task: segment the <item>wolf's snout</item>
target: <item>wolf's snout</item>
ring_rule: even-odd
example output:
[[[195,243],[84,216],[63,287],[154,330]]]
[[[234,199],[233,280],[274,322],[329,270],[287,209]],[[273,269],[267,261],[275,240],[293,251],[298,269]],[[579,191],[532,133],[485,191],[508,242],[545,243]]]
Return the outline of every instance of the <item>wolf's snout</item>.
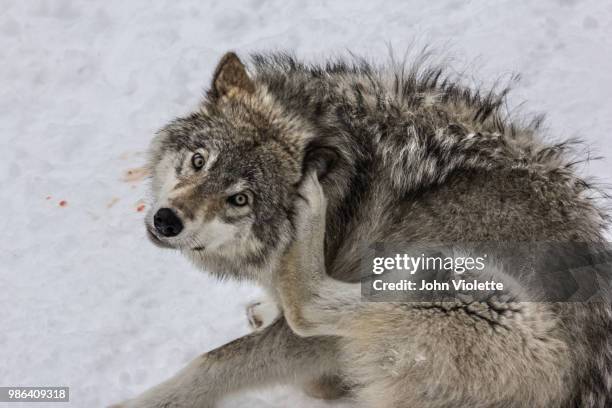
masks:
[[[160,208],[156,213],[153,220],[155,228],[160,234],[166,237],[173,237],[179,234],[183,230],[183,225],[179,217],[175,213],[174,211],[168,208]]]

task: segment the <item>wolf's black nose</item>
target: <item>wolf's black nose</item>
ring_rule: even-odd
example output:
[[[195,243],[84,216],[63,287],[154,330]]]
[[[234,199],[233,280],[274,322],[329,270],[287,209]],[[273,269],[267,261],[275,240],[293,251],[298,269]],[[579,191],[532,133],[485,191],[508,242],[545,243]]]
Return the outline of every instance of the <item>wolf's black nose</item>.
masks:
[[[154,225],[157,231],[161,234],[166,237],[173,237],[179,234],[183,230],[183,225],[180,219],[171,209],[167,208],[160,208],[154,216]]]

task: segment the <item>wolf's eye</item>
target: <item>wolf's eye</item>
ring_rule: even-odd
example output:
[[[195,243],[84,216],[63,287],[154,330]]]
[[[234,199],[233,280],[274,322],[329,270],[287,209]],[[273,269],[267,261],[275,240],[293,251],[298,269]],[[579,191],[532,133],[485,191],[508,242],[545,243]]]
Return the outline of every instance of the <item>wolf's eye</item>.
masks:
[[[191,161],[193,166],[195,170],[199,170],[204,166],[205,162],[205,160],[203,156],[199,153],[195,153],[192,157]]]
[[[239,207],[242,207],[248,204],[248,198],[246,194],[242,193],[238,193],[238,194],[233,195],[228,198],[228,202],[232,205]]]

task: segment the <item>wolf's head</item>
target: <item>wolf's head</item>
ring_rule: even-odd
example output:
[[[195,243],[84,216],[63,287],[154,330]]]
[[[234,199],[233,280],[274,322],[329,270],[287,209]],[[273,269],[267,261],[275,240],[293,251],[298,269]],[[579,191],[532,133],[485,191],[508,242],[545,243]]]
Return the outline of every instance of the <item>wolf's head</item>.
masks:
[[[305,148],[311,136],[308,126],[299,118],[287,112],[268,92],[265,86],[250,77],[244,66],[235,54],[229,52],[221,59],[215,72],[210,90],[197,111],[185,117],[174,120],[160,131],[152,142],[149,159],[152,178],[152,192],[153,204],[146,218],[146,226],[151,240],[161,246],[180,249],[190,258],[215,272],[227,272],[246,276],[250,272],[238,270],[252,265],[263,267],[269,255],[282,248],[290,239],[292,231],[290,220],[297,187],[303,175]]]

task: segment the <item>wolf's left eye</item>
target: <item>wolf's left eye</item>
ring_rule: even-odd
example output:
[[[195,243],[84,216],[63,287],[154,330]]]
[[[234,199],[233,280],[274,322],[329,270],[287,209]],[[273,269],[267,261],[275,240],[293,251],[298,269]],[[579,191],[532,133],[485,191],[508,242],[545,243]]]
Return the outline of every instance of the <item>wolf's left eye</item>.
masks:
[[[199,170],[204,166],[205,162],[205,160],[201,153],[195,153],[192,157],[191,161],[193,166],[195,170]]]
[[[248,204],[248,197],[246,194],[242,193],[238,193],[238,194],[233,195],[228,198],[228,202],[233,205],[238,207],[242,207]]]

